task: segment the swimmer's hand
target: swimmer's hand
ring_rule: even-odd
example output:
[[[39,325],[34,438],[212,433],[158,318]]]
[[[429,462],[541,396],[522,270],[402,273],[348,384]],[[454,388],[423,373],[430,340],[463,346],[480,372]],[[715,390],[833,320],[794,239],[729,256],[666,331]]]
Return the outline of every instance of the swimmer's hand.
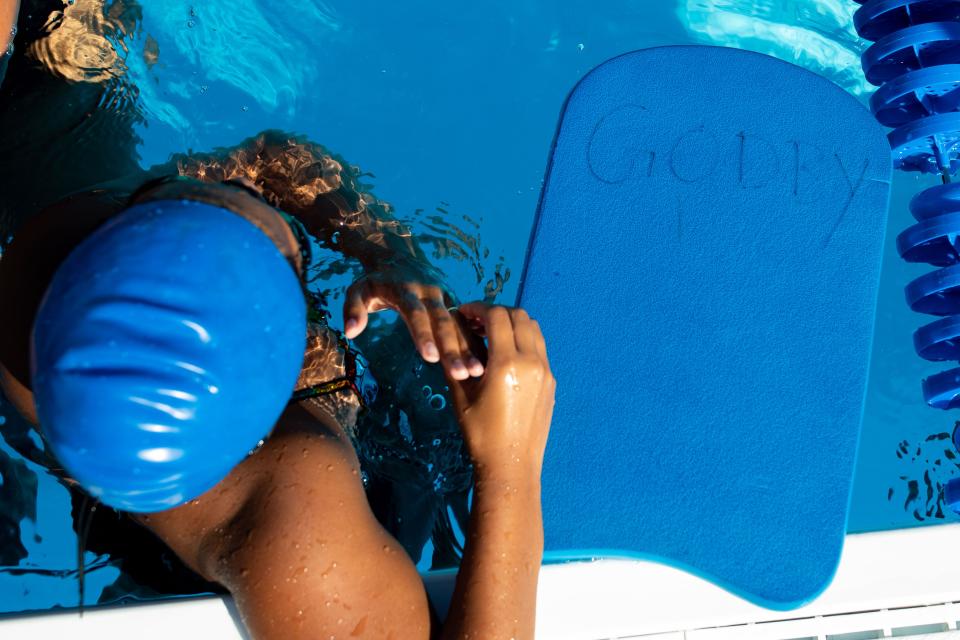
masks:
[[[431,274],[428,267],[412,259],[392,261],[390,267],[367,273],[348,288],[344,308],[344,325],[347,338],[352,340],[367,327],[369,313],[389,309],[397,311],[406,323],[418,351],[424,360],[433,363],[442,361],[445,371],[455,381],[483,375],[484,367],[475,350],[470,347],[471,337],[450,314],[450,299],[437,277]]]
[[[459,311],[468,324],[487,335],[489,348],[485,375],[479,380],[450,381],[456,414],[473,461],[477,467],[491,467],[498,472],[522,465],[539,476],[553,409],[556,384],[550,369],[544,338],[539,326],[523,309],[489,305],[480,301],[459,306]]]
[[[470,638],[511,638],[527,640],[534,639],[537,583],[543,550],[543,532],[540,496],[540,474],[554,402],[555,382],[549,367],[544,339],[538,325],[523,310],[473,303],[458,308],[465,320],[487,335],[490,350],[485,373],[480,380],[449,380],[457,416],[474,463],[474,495],[465,547],[449,612],[440,636],[444,640]]]

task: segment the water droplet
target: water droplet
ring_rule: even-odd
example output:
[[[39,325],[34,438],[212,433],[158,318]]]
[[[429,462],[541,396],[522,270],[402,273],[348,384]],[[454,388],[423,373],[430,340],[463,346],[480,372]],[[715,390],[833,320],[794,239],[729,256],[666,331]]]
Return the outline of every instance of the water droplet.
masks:
[[[428,385],[424,385],[421,390],[421,392],[424,398],[429,398],[432,394],[432,388]]]
[[[430,397],[429,402],[430,407],[434,410],[438,411],[444,409],[446,406],[446,400],[441,394],[435,394]]]
[[[187,26],[188,28],[192,28],[195,26],[195,22],[192,20],[191,20],[187,22]]]
[[[241,111],[243,112],[247,112],[249,109],[249,107],[245,105],[241,107]]]
[[[328,464],[327,467],[327,471],[333,471],[334,469],[334,465],[330,464]]]
[[[440,445],[441,444],[441,440],[438,438],[436,438],[432,440],[432,446],[436,447]]]
[[[335,231],[331,237],[331,240],[332,244],[338,244],[340,240],[340,233],[338,230],[336,233]]]

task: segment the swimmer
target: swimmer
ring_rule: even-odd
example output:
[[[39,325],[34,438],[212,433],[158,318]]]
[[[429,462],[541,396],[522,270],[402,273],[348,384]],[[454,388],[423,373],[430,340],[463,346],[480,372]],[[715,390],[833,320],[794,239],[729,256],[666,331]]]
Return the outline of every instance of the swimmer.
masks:
[[[475,466],[475,492],[464,554],[448,617],[442,626],[432,617],[422,584],[411,560],[372,515],[359,476],[359,464],[347,433],[363,398],[348,385],[329,396],[321,393],[327,381],[347,378],[348,356],[337,349],[335,335],[320,323],[304,321],[295,333],[306,336],[306,353],[287,393],[305,392],[303,400],[283,401],[276,423],[256,426],[269,438],[209,488],[167,509],[142,508],[145,493],[167,500],[185,490],[176,479],[157,487],[137,486],[125,468],[77,468],[77,475],[120,474],[119,487],[87,485],[83,488],[117,504],[126,500],[138,511],[131,516],[165,542],[193,571],[229,590],[252,637],[533,638],[537,578],[543,542],[540,508],[540,473],[553,404],[554,384],[540,327],[521,310],[473,302],[448,311],[449,297],[407,239],[371,217],[353,191],[345,187],[336,161],[302,140],[269,132],[228,151],[181,157],[128,183],[68,197],[22,222],[0,261],[0,380],[5,397],[48,438],[63,430],[57,420],[92,422],[97,437],[88,442],[97,461],[123,460],[123,416],[140,407],[121,375],[102,377],[88,389],[89,377],[66,377],[35,398],[35,382],[51,378],[46,347],[76,335],[96,338],[82,347],[107,356],[116,334],[96,335],[69,313],[68,297],[96,318],[109,311],[83,287],[68,287],[71,268],[86,260],[98,267],[110,264],[111,255],[124,255],[125,235],[113,233],[145,207],[161,215],[175,216],[192,207],[210,217],[196,219],[248,235],[252,244],[270,249],[228,268],[255,277],[261,262],[297,283],[303,276],[303,229],[322,239],[340,231],[339,246],[362,262],[366,275],[349,289],[344,309],[347,338],[364,332],[370,312],[391,308],[401,313],[424,360],[442,363],[454,401],[456,415]],[[232,442],[241,420],[194,424],[188,415],[179,419],[184,450],[191,446],[190,428],[198,446],[255,447],[256,442]],[[223,387],[244,388],[257,371],[229,372],[231,358],[247,355],[219,350],[209,354],[212,374],[223,378]],[[206,273],[178,284],[188,306],[221,293],[206,288]],[[248,330],[250,319],[214,317],[204,319],[229,335],[231,324]],[[167,359],[194,348],[187,340],[156,346]],[[157,378],[151,391],[178,398],[189,393]],[[124,284],[144,284],[126,271],[132,263],[119,261],[116,277]],[[45,291],[62,284],[71,295],[42,300]],[[59,407],[56,399],[70,396],[91,401]],[[144,218],[132,222],[152,232],[154,222]],[[198,244],[217,241],[198,230]],[[37,358],[31,373],[31,341]],[[149,296],[150,286],[132,289]],[[54,415],[51,425],[38,417]],[[488,340],[487,354],[478,335]]]

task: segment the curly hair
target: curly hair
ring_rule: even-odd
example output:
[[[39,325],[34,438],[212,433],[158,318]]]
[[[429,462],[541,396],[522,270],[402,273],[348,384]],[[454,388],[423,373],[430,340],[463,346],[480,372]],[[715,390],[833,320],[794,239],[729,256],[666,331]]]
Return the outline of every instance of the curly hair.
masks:
[[[266,200],[275,207],[289,211],[300,210],[314,205],[321,196],[335,196],[342,214],[360,213],[373,198],[361,193],[358,170],[335,157],[323,147],[304,138],[275,130],[264,132],[241,143],[235,147],[215,149],[207,153],[194,153],[175,157],[178,174],[206,181],[221,181],[243,179],[252,183],[261,190]]]

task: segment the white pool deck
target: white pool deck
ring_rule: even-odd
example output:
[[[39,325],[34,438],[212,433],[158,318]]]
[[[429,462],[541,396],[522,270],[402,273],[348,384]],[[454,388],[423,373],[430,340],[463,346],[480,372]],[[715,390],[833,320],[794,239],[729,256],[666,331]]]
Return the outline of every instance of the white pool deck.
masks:
[[[938,640],[960,639],[960,523],[877,533],[848,535],[838,574],[829,589],[812,604],[791,612],[764,610],[686,573],[654,563],[610,560],[545,566],[542,570],[538,598],[538,640],[595,640],[617,638],[643,638],[647,640],[859,640],[889,637]],[[141,640],[208,638],[226,639],[245,638],[229,598],[209,597],[87,610],[82,619],[75,613],[53,613],[0,619],[0,639]],[[446,609],[453,581],[452,574],[429,574],[424,577],[430,596],[439,610]]]

